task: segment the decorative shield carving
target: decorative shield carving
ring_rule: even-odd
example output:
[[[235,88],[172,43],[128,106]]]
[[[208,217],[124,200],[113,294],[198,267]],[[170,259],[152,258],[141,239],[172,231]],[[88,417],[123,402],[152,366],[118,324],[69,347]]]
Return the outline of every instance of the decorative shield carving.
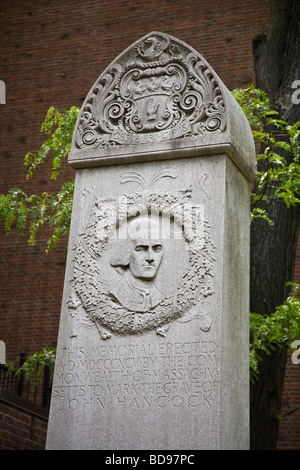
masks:
[[[163,33],[153,32],[143,38],[120,55],[103,73],[89,94],[80,114],[74,137],[73,149],[86,149],[108,147],[115,145],[160,142],[180,138],[193,138],[213,133],[222,133],[226,127],[225,109],[223,96],[214,73],[201,56],[183,43]]]

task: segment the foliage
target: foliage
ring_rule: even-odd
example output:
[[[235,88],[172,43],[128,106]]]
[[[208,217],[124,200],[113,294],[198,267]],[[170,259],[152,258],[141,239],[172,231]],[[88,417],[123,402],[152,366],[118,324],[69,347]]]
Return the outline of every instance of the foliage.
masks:
[[[71,148],[72,137],[79,111],[77,107],[73,106],[68,110],[62,113],[52,106],[48,111],[46,117],[41,127],[41,132],[50,137],[43,143],[38,153],[37,154],[30,152],[25,155],[25,165],[28,169],[28,178],[32,177],[34,173],[40,165],[44,163],[47,157],[52,154],[52,170],[51,179],[56,179],[59,175],[62,165]]]
[[[63,183],[60,190],[55,194],[45,192],[40,195],[34,194],[29,196],[22,190],[18,188],[12,188],[7,195],[0,194],[0,216],[4,221],[4,230],[8,233],[14,226],[22,235],[28,226],[29,236],[28,242],[31,246],[35,244],[37,232],[44,226],[52,228],[52,233],[47,242],[46,252],[49,253],[61,238],[68,235],[69,231],[73,199],[74,181]],[[75,107],[71,107],[70,110],[61,113],[51,106],[41,127],[41,131],[50,136],[43,144],[37,154],[29,153],[25,156],[25,165],[28,170],[28,178],[32,177],[37,168],[44,163],[46,158],[50,155],[52,156],[52,168],[51,179],[57,179],[64,160],[70,150],[72,135],[78,114],[79,110]]]
[[[250,124],[255,141],[262,144],[260,152],[257,156],[257,162],[258,166],[257,177],[251,201],[251,218],[259,217],[271,224],[274,223],[269,217],[266,209],[259,207],[261,202],[268,202],[272,197],[282,201],[289,207],[299,203],[300,191],[300,146],[299,142],[300,130],[300,120],[292,125],[288,125],[285,121],[277,118],[278,113],[270,108],[270,102],[268,96],[263,90],[257,89],[251,84],[249,87],[233,90],[233,95],[243,110]]]
[[[9,232],[15,222],[15,228],[23,234],[27,226],[28,218],[30,218],[28,243],[31,245],[35,244],[37,232],[44,226],[48,226],[52,228],[52,233],[47,242],[47,246],[46,253],[50,252],[51,250],[61,238],[69,233],[70,221],[73,201],[74,181],[70,181],[63,184],[60,191],[55,195],[45,192],[40,195],[33,195],[27,196],[25,192],[18,188],[14,188],[9,191],[7,195],[0,195],[0,215],[4,220],[4,231]]]
[[[277,307],[274,313],[269,316],[264,316],[260,314],[250,313],[250,333],[251,337],[250,356],[250,373],[252,384],[258,377],[258,367],[259,363],[262,359],[262,353],[270,354],[276,347],[291,347],[292,342],[296,339],[300,337],[300,285],[296,284],[291,284],[293,288],[291,293],[283,304]]]
[[[25,379],[25,380],[29,381],[33,380],[32,387],[34,389],[39,385],[40,377],[45,367],[48,366],[50,374],[51,380],[53,379],[54,368],[55,364],[56,350],[54,347],[49,349],[43,349],[43,351],[39,353],[35,353],[27,358],[20,368],[16,372],[16,376],[20,379],[22,375]]]
[[[263,218],[268,224],[273,224],[267,211],[269,201],[274,198],[278,201],[283,201],[289,207],[298,204],[300,200],[300,146],[299,142],[300,130],[300,121],[290,125],[278,118],[278,113],[270,108],[270,100],[265,92],[251,85],[245,88],[234,90],[233,95],[243,110],[251,127],[254,139],[260,148],[256,158],[257,162],[257,176],[251,197],[251,221],[255,218]],[[269,316],[264,316],[254,313],[250,313],[250,333],[251,337],[250,354],[250,374],[252,383],[258,378],[258,366],[262,358],[262,353],[270,354],[277,347],[289,347],[294,338],[300,338],[300,303],[299,298],[300,286],[294,285],[290,295],[282,305],[278,306],[273,314]]]

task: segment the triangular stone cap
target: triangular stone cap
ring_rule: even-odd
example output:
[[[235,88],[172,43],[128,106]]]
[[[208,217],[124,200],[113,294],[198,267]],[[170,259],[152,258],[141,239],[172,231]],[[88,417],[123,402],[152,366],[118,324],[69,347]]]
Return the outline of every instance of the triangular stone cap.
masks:
[[[251,129],[245,116],[239,105],[214,71],[201,55],[188,45],[173,37],[161,32],[152,32],[137,41],[118,56],[100,76],[91,89],[83,103],[75,128],[68,162],[75,168],[80,168],[115,164],[220,154],[227,153],[250,181],[255,179],[256,169],[255,149]]]

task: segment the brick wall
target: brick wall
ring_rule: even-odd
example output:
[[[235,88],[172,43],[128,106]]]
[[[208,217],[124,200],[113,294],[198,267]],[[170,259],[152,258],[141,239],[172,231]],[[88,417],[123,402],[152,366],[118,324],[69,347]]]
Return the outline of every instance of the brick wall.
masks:
[[[73,176],[74,172],[66,163],[59,181],[49,181],[50,164],[46,163],[33,179],[26,181],[26,170],[23,164],[25,153],[39,148],[45,137],[39,133],[41,123],[49,107],[53,105],[62,110],[74,105],[80,107],[90,88],[104,68],[123,50],[142,36],[154,30],[168,33],[188,43],[204,56],[230,90],[255,81],[252,47],[252,39],[263,31],[270,1],[258,0],[249,1],[223,0],[155,0],[148,2],[137,0],[86,0],[77,3],[72,0],[41,1],[27,0],[2,0],[0,20],[0,79],[6,83],[6,105],[0,105],[0,193],[4,193],[14,186],[20,187],[28,193],[55,192],[65,180]],[[0,339],[6,342],[7,359],[17,359],[21,350],[29,354],[56,343],[63,285],[67,243],[63,240],[50,256],[44,254],[47,232],[40,236],[35,247],[29,247],[25,237],[13,232],[5,236],[0,226]]]
[[[0,450],[44,450],[47,430],[47,414],[44,409],[10,393],[0,390]]]

